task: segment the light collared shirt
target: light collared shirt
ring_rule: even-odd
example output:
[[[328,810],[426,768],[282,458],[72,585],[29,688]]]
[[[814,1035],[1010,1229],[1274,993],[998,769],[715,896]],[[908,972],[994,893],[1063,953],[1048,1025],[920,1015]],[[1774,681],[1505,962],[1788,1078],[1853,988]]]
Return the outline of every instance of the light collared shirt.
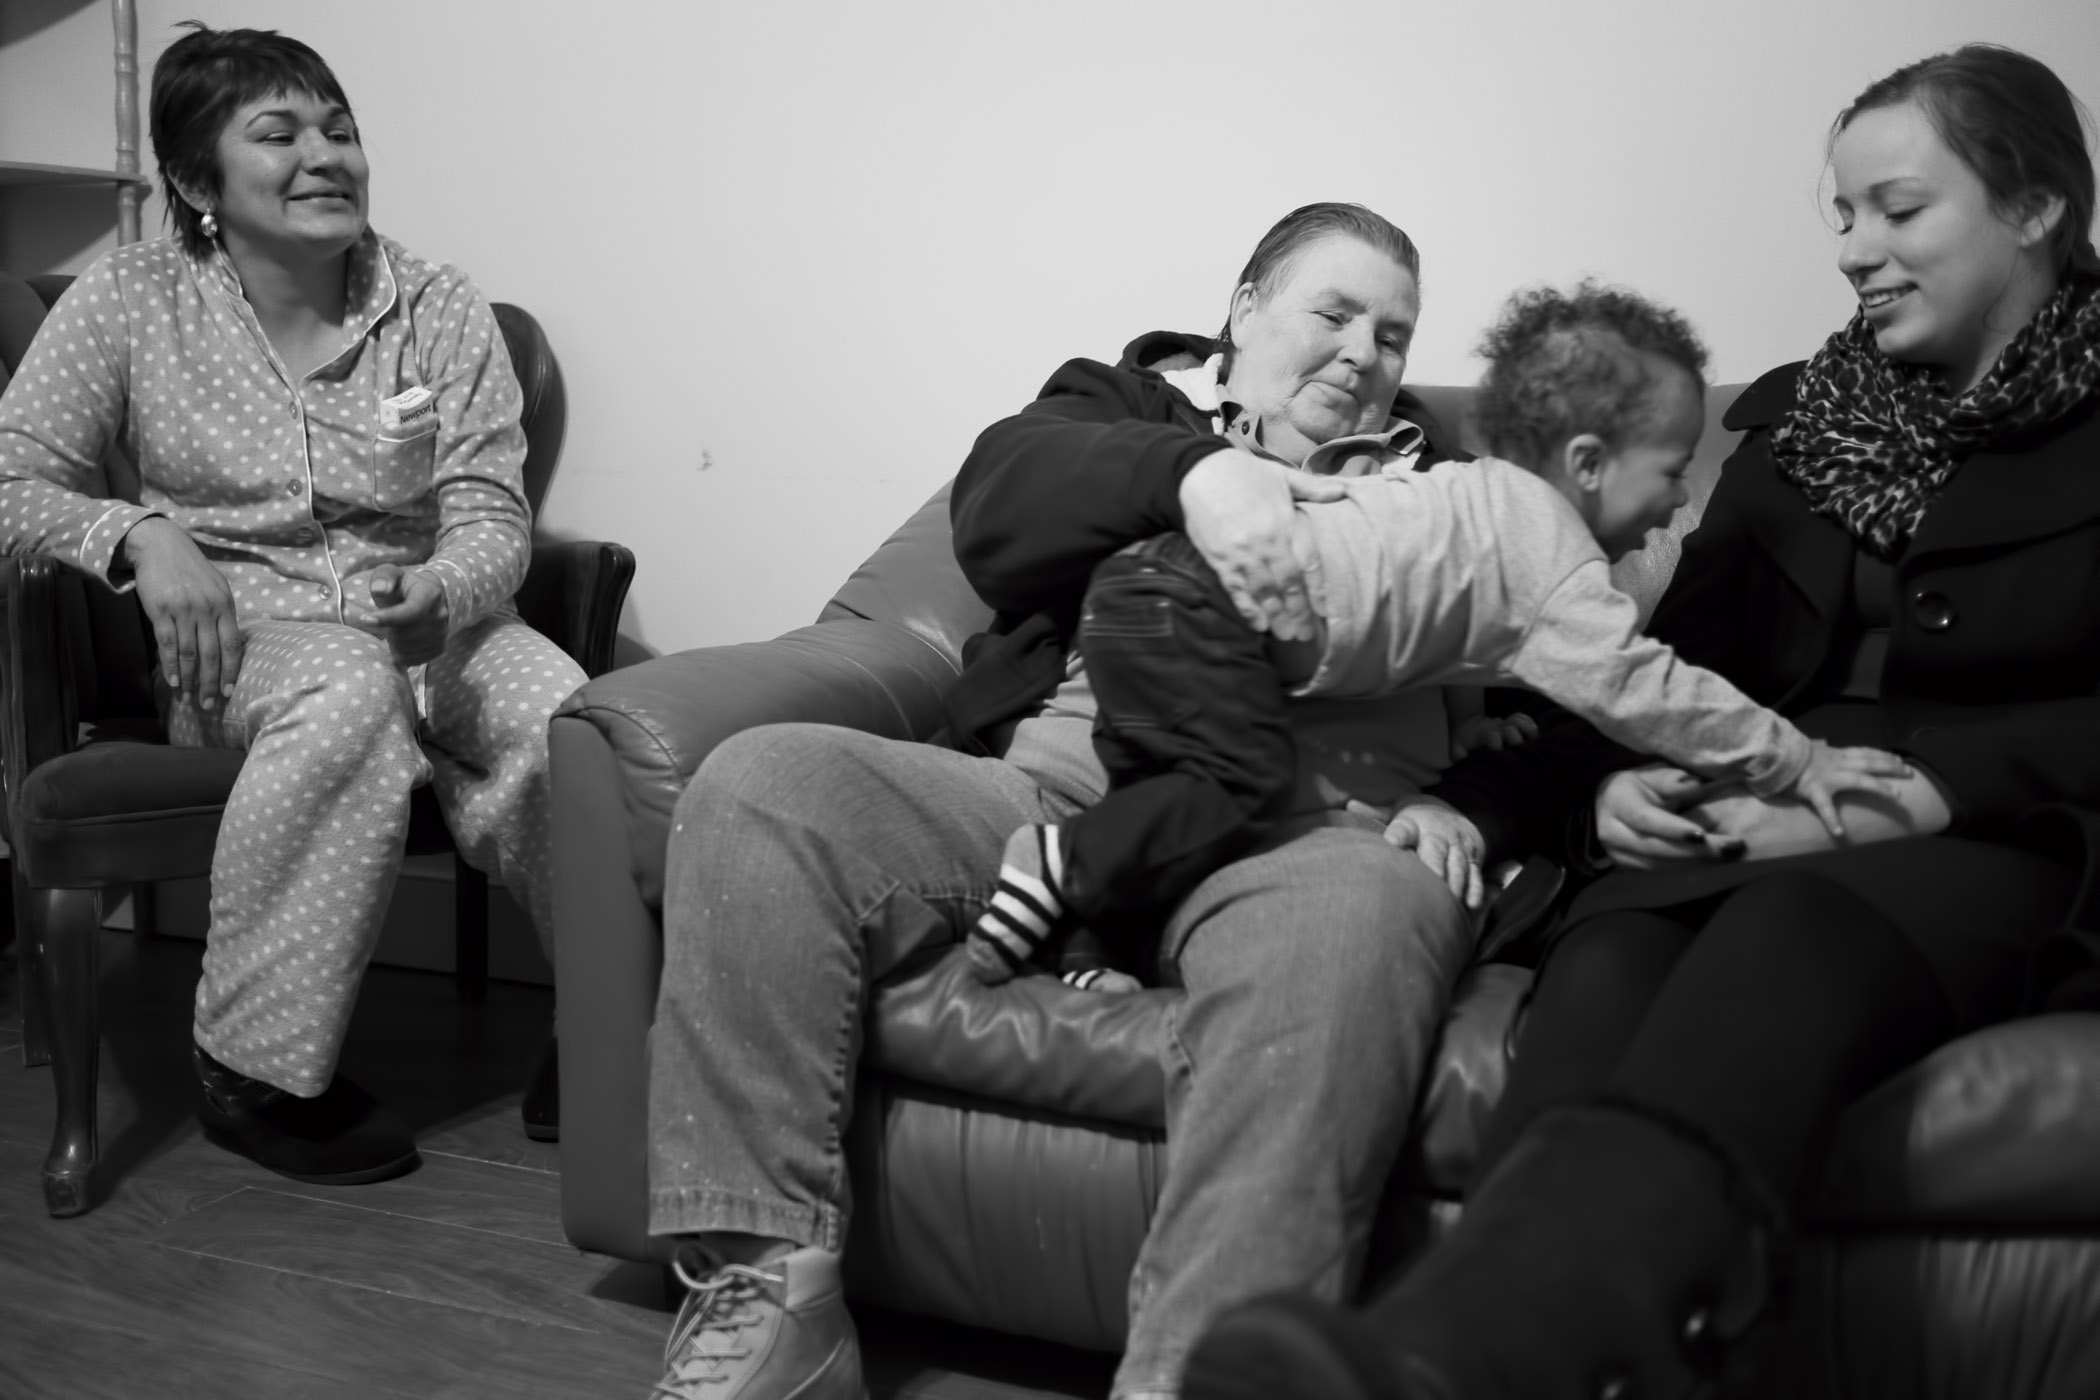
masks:
[[[522,581],[530,551],[530,519],[522,482],[521,393],[489,304],[458,269],[426,263],[369,230],[349,254],[343,349],[295,383],[265,337],[225,254],[193,259],[171,238],[133,245],[104,256],[54,306],[0,402],[0,545],[9,553],[43,552],[121,589],[132,584],[117,544],[136,523],[157,513],[179,525],[229,580],[240,618],[365,623],[373,609],[362,576],[383,563],[418,568],[442,584],[455,631],[507,603]],[[419,386],[434,393],[436,412],[383,428],[381,403]]]
[[[1418,425],[1396,416],[1389,418],[1385,427],[1377,432],[1347,435],[1317,445],[1301,463],[1291,463],[1265,447],[1262,420],[1242,405],[1224,397],[1218,377],[1223,354],[1215,354],[1201,366],[1164,372],[1161,377],[1201,411],[1210,414],[1212,431],[1227,439],[1232,445],[1272,461],[1319,475],[1362,476],[1390,469],[1411,469],[1419,460],[1426,443],[1426,434]]]

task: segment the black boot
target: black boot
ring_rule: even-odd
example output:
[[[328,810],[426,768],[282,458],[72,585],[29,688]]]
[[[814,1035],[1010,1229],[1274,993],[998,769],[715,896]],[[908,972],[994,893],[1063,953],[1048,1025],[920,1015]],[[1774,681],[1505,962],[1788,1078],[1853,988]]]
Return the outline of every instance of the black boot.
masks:
[[[239,1073],[192,1045],[200,1089],[198,1115],[209,1141],[291,1179],[320,1184],[359,1184],[379,1181],[406,1173],[420,1162],[413,1139],[404,1122],[360,1087],[338,1074],[320,1096],[305,1099]]]
[[[1389,1292],[1358,1314],[1297,1297],[1263,1299],[1223,1315],[1192,1353],[1183,1387],[1184,1400],[1616,1400],[1662,1400],[1711,1395],[1753,1360],[1737,1343],[1774,1309],[1784,1261],[1785,1221],[1776,1200],[1717,1144],[1690,1124],[1621,1099],[1550,1112],[1529,1129],[1469,1201],[1455,1231]]]

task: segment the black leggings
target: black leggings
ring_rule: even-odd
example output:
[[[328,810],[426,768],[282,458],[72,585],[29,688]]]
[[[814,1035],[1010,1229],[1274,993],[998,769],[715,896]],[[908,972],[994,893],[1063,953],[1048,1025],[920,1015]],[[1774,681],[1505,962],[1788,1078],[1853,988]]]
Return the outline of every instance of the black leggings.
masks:
[[[1606,1092],[1680,1115],[1730,1146],[1792,1207],[1805,1206],[1818,1184],[1832,1127],[1849,1101],[1953,1036],[1955,1016],[1932,970],[1901,931],[1846,888],[1822,876],[1788,872],[1746,882],[1716,904],[1693,910],[1607,912],[1584,921],[1561,936],[1540,975],[1504,1094],[1487,1131],[1477,1181],[1539,1112]]]

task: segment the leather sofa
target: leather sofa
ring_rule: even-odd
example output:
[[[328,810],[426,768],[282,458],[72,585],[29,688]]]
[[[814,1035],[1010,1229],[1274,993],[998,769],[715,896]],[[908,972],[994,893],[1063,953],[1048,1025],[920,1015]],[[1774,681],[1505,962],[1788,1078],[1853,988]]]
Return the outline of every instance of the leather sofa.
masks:
[[[1124,1334],[1125,1285],[1165,1163],[1159,1049],[1168,990],[1101,998],[1037,977],[992,990],[973,984],[953,956],[875,988],[849,1149],[856,1206],[846,1269],[853,1294],[887,1306],[1086,1348],[1117,1350]],[[1861,1100],[1842,1124],[1822,1202],[1801,1244],[1792,1321],[1780,1343],[1778,1394],[2038,1400],[2100,1395],[2100,1016],[2061,1015],[2000,1026],[1951,1045]],[[963,642],[989,616],[952,561],[944,488],[852,574],[813,624],[768,642],[697,649],[613,673],[581,689],[553,719],[558,994],[562,1020],[563,1222],[577,1246],[637,1260],[664,1253],[646,1234],[645,1049],[660,969],[664,851],[670,813],[686,782],[718,741],[750,725],[789,720],[832,722],[906,740],[931,735]],[[1417,1245],[1452,1215],[1505,1069],[1505,1047],[1530,971],[1493,962],[1474,968],[1461,988],[1379,1231],[1391,1254]],[[1709,429],[1692,472],[1695,500],[1673,528],[1622,566],[1621,584],[1652,603],[1735,438],[1721,422],[1740,385],[1709,392]],[[1418,390],[1445,422],[1461,422],[1468,390]]]

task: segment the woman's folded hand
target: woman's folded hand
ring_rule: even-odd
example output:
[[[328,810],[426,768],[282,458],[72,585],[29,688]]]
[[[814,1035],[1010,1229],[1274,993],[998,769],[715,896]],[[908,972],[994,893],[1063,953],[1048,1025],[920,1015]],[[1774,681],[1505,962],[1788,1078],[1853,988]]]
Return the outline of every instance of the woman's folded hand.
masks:
[[[405,668],[434,661],[443,651],[449,634],[449,608],[443,585],[428,573],[385,563],[372,570],[367,581],[375,610],[369,621],[386,637],[397,664]]]
[[[155,515],[141,520],[124,535],[122,546],[133,573],[140,603],[154,632],[163,678],[177,697],[208,711],[233,694],[244,648],[233,593],[224,575],[210,563],[187,533],[167,517]]]

